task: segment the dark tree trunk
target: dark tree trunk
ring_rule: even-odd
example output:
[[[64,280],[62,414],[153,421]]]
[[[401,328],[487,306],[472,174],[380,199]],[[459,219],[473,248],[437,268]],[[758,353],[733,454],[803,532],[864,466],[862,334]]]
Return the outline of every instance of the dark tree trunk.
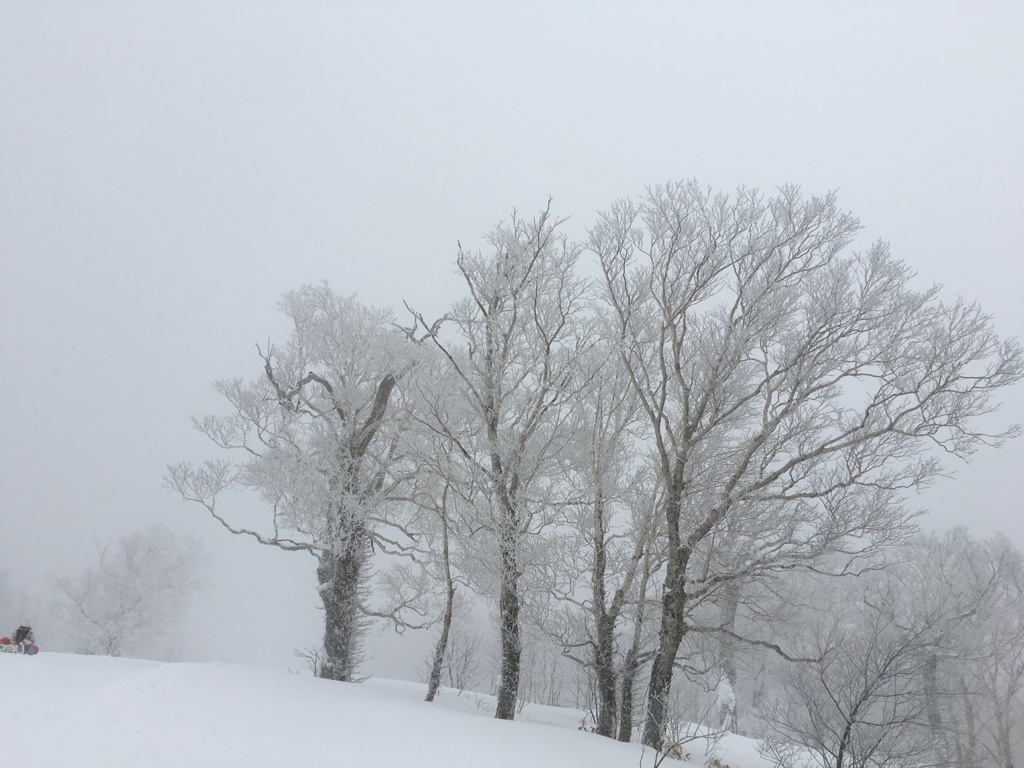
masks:
[[[684,575],[689,556],[677,553],[670,558],[665,591],[662,603],[662,614],[658,638],[658,649],[653,661],[647,697],[648,709],[642,739],[644,745],[660,750],[663,746],[667,723],[667,707],[673,674],[675,658],[685,633],[684,623],[686,604]]]
[[[353,521],[344,509],[336,510],[328,522],[326,541],[345,542],[339,551],[329,548],[318,555],[319,562],[317,570],[319,590],[324,611],[324,659],[318,675],[323,678],[346,682],[352,682],[359,661],[364,628],[362,594],[366,563],[369,555],[370,542],[365,520]],[[359,480],[361,463],[383,421],[391,395],[398,380],[389,373],[378,384],[370,413],[360,429],[352,434],[345,449],[338,457],[338,474],[334,480],[350,496],[364,498],[376,492],[373,484],[361,484]],[[266,373],[280,395],[281,389],[274,378],[268,360]],[[333,395],[332,387],[309,373],[305,379],[316,380]]]
[[[500,545],[501,563],[501,588],[499,602],[501,649],[501,679],[498,693],[495,718],[509,720],[514,719],[520,679],[520,668],[522,649],[521,644],[519,580],[517,550],[517,531],[506,528],[502,532]]]
[[[440,517],[442,528],[442,562],[444,570],[446,587],[446,598],[442,629],[435,651],[428,682],[428,690],[425,698],[426,702],[432,702],[438,691],[451,628],[454,607],[455,587],[451,570],[448,523],[446,504],[442,502]],[[447,487],[444,494],[446,501]]]
[[[616,675],[614,667],[614,642],[615,617],[608,612],[605,578],[607,566],[603,495],[599,491],[596,495],[593,511],[593,534],[594,564],[592,573],[593,611],[595,622],[594,663],[597,681],[597,734],[611,738],[615,731],[616,709]]]
[[[355,544],[341,554],[324,553],[320,556],[317,571],[320,594],[324,610],[325,631],[324,636],[324,660],[320,668],[319,677],[346,682],[352,682],[360,657],[363,629],[363,610],[360,591],[367,554],[365,544]]]
[[[453,611],[453,601],[455,593],[455,587],[449,584],[446,595],[446,605],[444,614],[441,634],[436,645],[428,682],[428,690],[424,701],[433,702],[439,688],[451,628]]]
[[[651,564],[649,550],[644,556],[636,615],[634,622],[632,643],[625,656],[622,673],[617,740],[627,743],[631,741],[633,725],[633,707],[635,691],[635,683],[640,667],[640,651],[642,643],[643,624],[645,616],[645,599]]]
[[[848,720],[843,733],[841,737],[836,756],[836,764],[835,768],[843,768],[844,763],[847,751],[850,743],[853,725],[852,721]]]
[[[621,682],[620,704],[619,711],[617,740],[626,743],[631,742],[633,723],[633,707],[635,679],[639,668],[638,659],[638,644],[636,644],[628,651],[624,661]]]
[[[616,722],[616,675],[614,667],[614,620],[599,608],[596,625],[595,663],[597,682],[597,734],[613,738]]]
[[[642,642],[647,588],[651,574],[651,553],[649,548],[644,551],[636,614],[634,620],[632,643],[625,656],[621,682],[617,740],[627,743],[631,741],[633,725],[633,707],[635,691],[635,683],[640,667],[640,653]]]

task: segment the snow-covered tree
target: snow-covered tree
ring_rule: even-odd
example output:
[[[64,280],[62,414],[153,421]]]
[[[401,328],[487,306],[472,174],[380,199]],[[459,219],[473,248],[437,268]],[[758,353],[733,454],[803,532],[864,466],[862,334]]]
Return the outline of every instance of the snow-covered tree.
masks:
[[[571,500],[565,522],[551,538],[557,553],[546,579],[547,590],[559,607],[544,618],[547,631],[561,642],[565,654],[587,672],[593,687],[592,704],[595,714],[595,733],[610,737],[632,731],[631,715],[622,716],[622,705],[630,695],[638,652],[632,644],[642,629],[646,585],[659,560],[649,551],[657,520],[657,495],[651,495],[645,456],[634,436],[640,420],[639,403],[613,348],[606,340],[595,346],[584,365],[597,372],[574,405],[570,443],[562,462],[567,494]]]
[[[427,673],[427,701],[434,701],[443,678],[451,680],[453,667],[449,643],[452,637],[465,638],[466,632],[454,623],[465,620],[466,594],[469,583],[465,573],[463,545],[473,530],[473,506],[478,498],[479,474],[468,468],[459,453],[459,440],[467,439],[472,430],[470,410],[459,392],[458,381],[444,356],[432,345],[424,345],[419,351],[417,375],[409,381],[409,397],[416,405],[409,410],[411,418],[402,440],[402,451],[410,468],[401,496],[393,497],[409,506],[416,530],[415,561],[424,589],[415,599],[426,623],[434,623],[427,618],[432,611],[440,628]],[[397,604],[415,591],[408,584],[395,583],[391,604]],[[422,343],[414,327],[405,330],[411,341]],[[468,675],[460,674],[459,679],[464,682]]]
[[[71,650],[77,653],[113,656],[130,656],[140,652],[149,643],[171,631],[183,616],[193,595],[203,586],[208,559],[204,549],[196,538],[176,534],[160,524],[125,534],[113,542],[97,546],[97,562],[77,574],[54,577],[56,618],[68,637]]]
[[[285,293],[280,309],[293,322],[291,337],[283,344],[257,348],[263,363],[263,376],[248,383],[239,378],[219,381],[215,385],[233,409],[227,416],[208,416],[194,423],[218,446],[238,454],[239,461],[211,460],[197,466],[186,462],[169,467],[168,484],[187,500],[201,504],[226,530],[284,550],[308,552],[316,558],[319,593],[324,609],[324,658],[318,669],[323,678],[352,681],[358,661],[365,615],[364,594],[368,577],[367,560],[373,545],[394,551],[410,546],[410,537],[398,516],[402,509],[386,503],[393,481],[402,410],[400,379],[415,364],[407,338],[394,327],[392,312],[364,306],[351,297],[339,297],[325,284]],[[267,522],[233,523],[218,503],[229,488],[255,492],[269,509]]]
[[[860,223],[838,208],[833,195],[805,198],[796,187],[785,187],[771,199],[743,188],[731,199],[688,181],[654,187],[638,202],[620,201],[591,229],[589,247],[598,257],[604,279],[604,299],[616,318],[615,340],[645,414],[665,499],[662,509],[667,550],[659,640],[648,689],[643,743],[657,748],[662,743],[667,699],[692,600],[738,578],[751,578],[838,549],[854,557],[905,532],[911,513],[899,503],[901,493],[938,477],[943,467],[934,450],[965,457],[982,445],[996,444],[1013,431],[987,435],[975,425],[975,417],[994,411],[994,392],[1021,379],[1024,363],[1018,343],[999,339],[981,308],[963,301],[940,302],[938,288],[915,290],[913,273],[880,242],[854,254],[847,251]],[[708,559],[699,553],[720,538],[730,517],[732,534],[742,533],[747,551],[741,558]]]
[[[460,249],[456,264],[470,295],[455,305],[440,324],[423,322],[428,338],[449,364],[473,426],[469,432],[447,433],[468,469],[481,479],[474,502],[479,541],[487,537],[492,554],[482,561],[497,594],[501,649],[501,679],[495,717],[513,719],[519,686],[522,645],[521,615],[533,541],[562,515],[554,477],[565,442],[571,401],[581,387],[577,359],[590,343],[583,324],[586,284],[575,272],[580,249],[557,234],[558,223],[546,210],[531,222],[517,217],[495,228],[487,238],[493,252],[485,255]]]
[[[457,610],[465,601],[458,591],[468,585],[460,555],[461,543],[472,529],[466,518],[472,518],[472,502],[477,496],[472,475],[466,473],[463,463],[452,455],[456,448],[450,437],[440,430],[433,429],[438,413],[438,402],[434,401],[423,418],[429,426],[424,430],[424,421],[419,422],[421,440],[412,442],[411,450],[417,470],[408,490],[410,502],[416,505],[422,513],[418,529],[420,536],[418,564],[441,593],[440,630],[431,661],[427,680],[428,688],[425,701],[434,701],[446,670],[452,680],[452,654],[449,644],[457,614],[464,615],[465,609]],[[453,427],[451,421],[446,420],[447,428]],[[461,638],[466,632],[456,629]]]

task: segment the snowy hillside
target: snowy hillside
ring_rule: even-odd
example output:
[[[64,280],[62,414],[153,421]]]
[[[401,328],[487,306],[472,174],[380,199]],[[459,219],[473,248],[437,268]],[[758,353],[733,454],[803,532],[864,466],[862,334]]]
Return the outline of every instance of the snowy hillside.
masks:
[[[573,710],[536,706],[526,707],[515,723],[491,719],[492,698],[446,690],[435,704],[422,703],[423,685],[375,679],[360,685],[332,683],[275,669],[218,664],[167,663],[46,653],[33,657],[0,655],[0,691],[7,706],[0,722],[0,764],[49,768],[142,768],[299,766],[322,765],[436,768],[480,767],[629,768],[654,765],[654,756],[635,745],[622,744],[576,730],[582,714]],[[749,740],[730,736],[717,747],[716,756],[731,768],[769,768]],[[703,745],[692,745],[689,762],[665,761],[662,766],[706,765]]]

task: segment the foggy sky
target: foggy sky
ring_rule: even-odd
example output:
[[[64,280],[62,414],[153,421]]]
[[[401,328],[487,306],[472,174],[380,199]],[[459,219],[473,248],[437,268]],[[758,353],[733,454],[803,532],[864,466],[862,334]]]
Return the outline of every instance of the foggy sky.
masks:
[[[945,296],[978,299],[1006,337],[1021,334],[1024,227],[1024,11],[1020,3],[443,3],[50,3],[0,2],[0,538],[0,565],[43,591],[41,579],[88,565],[93,541],[117,536],[154,519],[202,537],[217,559],[210,587],[182,632],[181,657],[295,665],[290,650],[319,641],[312,558],[235,539],[161,486],[166,463],[214,455],[189,418],[223,408],[210,386],[215,378],[261,374],[254,344],[288,333],[275,307],[281,292],[326,279],[335,291],[378,305],[411,304],[431,317],[460,294],[452,266],[457,240],[468,246],[515,208],[529,215],[548,200],[579,236],[598,210],[653,183],[692,177],[723,190],[798,183],[810,194],[831,190],[865,225],[861,245],[883,238],[919,272],[921,287],[942,282]],[[1019,487],[1024,462],[1024,440],[958,468],[958,476],[911,501],[932,509],[929,525],[967,524],[979,536],[1001,529],[1024,548]],[[368,672],[411,675],[420,666],[391,641],[372,650]],[[1024,420],[1024,389],[1015,389],[993,426]],[[23,617],[0,616],[0,630]]]

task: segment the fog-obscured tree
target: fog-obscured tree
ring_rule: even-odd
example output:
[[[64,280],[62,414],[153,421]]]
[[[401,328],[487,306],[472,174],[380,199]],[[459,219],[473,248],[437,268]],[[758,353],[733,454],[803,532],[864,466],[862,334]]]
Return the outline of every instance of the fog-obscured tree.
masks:
[[[964,675],[960,700],[965,727],[959,735],[956,754],[961,765],[970,766],[980,753],[991,758],[999,768],[1012,768],[1019,763],[1020,744],[1024,737],[1024,614],[1019,585],[1013,585],[1013,595],[998,605],[989,622],[982,655],[968,675]],[[976,691],[980,693],[978,702],[972,694]]]
[[[814,764],[830,768],[879,765],[946,766],[953,768],[1012,767],[1012,735],[1019,716],[1019,681],[1012,683],[1022,630],[1021,555],[1003,536],[979,542],[960,528],[941,534],[919,535],[913,543],[890,553],[887,561],[856,579],[816,578],[797,574],[792,587],[808,595],[809,604],[784,633],[787,644],[808,658],[779,667],[780,684],[761,714],[767,751],[784,765],[803,765],[807,754],[814,753]]]
[[[175,630],[196,592],[203,587],[209,558],[197,538],[176,534],[162,525],[153,525],[122,536],[115,541],[96,546],[96,563],[76,574],[54,577],[56,619],[66,634],[72,651],[76,653],[117,657],[137,655],[149,643]]]
[[[795,644],[805,659],[791,665],[762,715],[770,730],[762,745],[763,752],[784,768],[811,766],[818,768],[865,768],[878,765],[902,767],[930,764],[932,737],[927,726],[926,703],[922,684],[928,649],[943,617],[911,610],[896,586],[883,578],[862,579],[832,583],[829,603],[806,626],[800,627]]]
[[[901,570],[912,566],[919,588],[914,590],[915,604],[945,605],[950,618],[929,650],[924,679],[928,724],[934,736],[936,758],[945,765],[966,768],[994,763],[999,768],[1013,768],[1014,748],[1024,722],[1024,654],[1020,651],[1024,638],[1024,563],[1020,552],[1002,535],[979,541],[961,527],[940,535],[922,536],[912,549],[912,558]]]

